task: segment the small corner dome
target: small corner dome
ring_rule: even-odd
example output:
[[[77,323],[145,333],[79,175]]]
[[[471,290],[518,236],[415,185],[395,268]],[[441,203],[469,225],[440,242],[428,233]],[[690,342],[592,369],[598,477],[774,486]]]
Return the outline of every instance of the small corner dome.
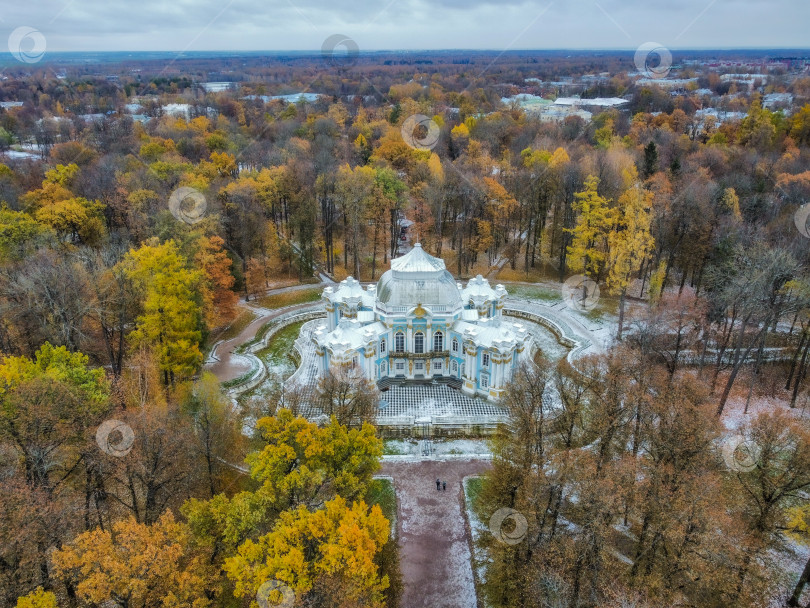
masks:
[[[472,301],[477,305],[486,302],[495,301],[506,295],[506,290],[502,285],[498,285],[494,290],[488,280],[479,274],[474,278],[469,280],[467,286],[462,292],[462,296],[465,302]]]
[[[409,253],[391,260],[391,269],[383,274],[377,286],[377,300],[386,305],[411,307],[421,304],[426,307],[437,306],[447,306],[453,308],[461,306],[461,295],[454,278],[446,269],[444,261],[429,254],[417,243]]]

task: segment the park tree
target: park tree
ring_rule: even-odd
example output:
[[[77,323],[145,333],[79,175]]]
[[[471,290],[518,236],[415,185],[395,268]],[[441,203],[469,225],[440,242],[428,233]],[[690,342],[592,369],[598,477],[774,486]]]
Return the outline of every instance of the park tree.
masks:
[[[786,509],[787,525],[787,534],[794,540],[806,545],[810,537],[810,503],[804,502]],[[787,604],[791,608],[797,608],[806,585],[810,582],[810,559],[809,557],[803,569],[789,598]]]
[[[167,512],[151,525],[139,523],[133,518],[125,519],[114,524],[110,530],[95,529],[79,535],[70,543],[54,552],[52,558],[57,575],[74,585],[78,597],[85,602],[96,604],[111,602],[119,608],[148,608],[152,606],[204,608],[211,605],[208,592],[213,574],[207,564],[207,557],[193,548],[186,525],[176,522],[171,512]]]
[[[623,328],[626,296],[632,277],[641,269],[654,246],[654,242],[650,233],[651,217],[652,193],[643,189],[638,181],[636,170],[633,168],[625,172],[624,178],[627,189],[619,198],[614,229],[608,235],[609,258],[607,262],[608,271],[607,284],[609,292],[620,295],[617,339],[621,340]]]
[[[379,404],[379,392],[375,383],[367,379],[361,373],[353,373],[352,370],[335,369],[328,372],[319,379],[316,396],[316,403],[321,412],[328,417],[334,417],[339,424],[350,427],[359,426],[367,422],[372,424],[375,422]]]
[[[199,349],[202,337],[201,326],[201,309],[198,290],[201,278],[199,271],[190,269],[173,240],[162,244],[152,241],[128,253],[123,262],[127,276],[134,282],[141,304],[141,311],[136,320],[136,327],[128,336],[133,347],[146,346],[155,350],[165,384],[173,383],[177,379],[186,378],[197,370],[202,361],[202,355]]]
[[[194,257],[195,264],[202,272],[201,292],[203,304],[203,314],[207,327],[211,329],[223,326],[233,320],[236,314],[237,295],[231,290],[236,280],[231,272],[232,263],[224,249],[224,240],[216,235],[209,237],[201,237],[199,241],[199,248]]]
[[[211,545],[218,556],[233,554],[246,539],[256,539],[270,531],[282,512],[304,506],[311,510],[322,508],[327,501],[340,496],[351,502],[364,498],[374,470],[378,469],[382,446],[371,425],[365,424],[359,429],[346,429],[333,418],[327,426],[319,427],[303,418],[294,416],[289,410],[281,409],[272,417],[263,418],[256,423],[263,447],[247,456],[246,461],[254,487],[229,497],[221,493],[206,501],[192,499],[183,508],[196,535],[201,541]]]
[[[209,372],[204,372],[199,380],[187,388],[182,407],[183,413],[190,419],[194,433],[192,442],[196,455],[203,463],[211,497],[215,496],[226,486],[230,486],[234,481],[233,463],[242,461],[246,450],[245,439],[242,433],[243,419],[222,392],[216,377]]]
[[[609,206],[609,201],[597,193],[599,181],[597,177],[591,175],[585,179],[585,190],[575,193],[575,201],[573,206],[578,215],[575,227],[569,231],[573,236],[571,244],[568,248],[567,265],[572,272],[581,273],[598,283],[602,276],[607,259],[608,247],[608,234],[614,224],[614,212]]]
[[[805,498],[804,494],[810,486],[810,431],[800,422],[793,420],[783,412],[762,412],[751,419],[740,431],[741,440],[749,451],[750,465],[735,467],[730,473],[731,493],[738,498],[737,508],[747,533],[744,543],[744,555],[738,563],[732,600],[757,590],[758,586],[768,582],[768,568],[753,568],[760,556],[779,540],[783,530],[788,529],[792,507],[799,505]]]
[[[42,587],[38,587],[36,590],[25,596],[19,598],[16,604],[17,608],[58,608],[58,606],[55,594],[49,591],[45,591]]]
[[[789,253],[781,249],[766,247],[759,243],[750,248],[736,247],[733,258],[711,268],[709,272],[712,305],[716,307],[719,332],[714,377],[715,381],[725,360],[727,350],[731,349],[731,369],[718,405],[718,416],[722,414],[732,387],[739,372],[755,351],[760,358],[769,331],[779,319],[796,311],[801,304],[800,300],[789,297],[791,283],[798,274],[797,262]]]
[[[297,598],[306,605],[321,607],[334,606],[341,607],[383,608],[385,604],[383,593],[389,584],[388,577],[380,574],[379,555],[388,538],[390,526],[378,506],[370,508],[361,500],[350,505],[339,495],[313,512],[302,505],[293,510],[283,512],[271,531],[254,541],[248,540],[240,546],[236,555],[225,560],[224,568],[229,578],[235,582],[234,594],[238,597],[245,595],[255,596],[267,580],[278,580],[289,586]]]

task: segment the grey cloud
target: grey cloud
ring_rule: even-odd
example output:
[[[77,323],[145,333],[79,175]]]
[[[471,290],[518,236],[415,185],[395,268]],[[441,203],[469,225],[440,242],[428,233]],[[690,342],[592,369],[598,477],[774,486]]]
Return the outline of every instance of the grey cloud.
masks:
[[[656,41],[673,48],[684,47],[807,46],[806,23],[810,22],[810,4],[805,0],[780,0],[764,3],[753,0],[643,0],[503,0],[394,0],[390,5],[388,0],[275,0],[269,2],[214,0],[142,0],[138,2],[115,0],[47,0],[17,4],[6,8],[0,28],[6,35],[22,24],[37,28],[47,37],[49,50],[249,50],[317,49],[329,34],[342,33],[355,39],[361,49],[398,48],[633,48],[646,41]]]

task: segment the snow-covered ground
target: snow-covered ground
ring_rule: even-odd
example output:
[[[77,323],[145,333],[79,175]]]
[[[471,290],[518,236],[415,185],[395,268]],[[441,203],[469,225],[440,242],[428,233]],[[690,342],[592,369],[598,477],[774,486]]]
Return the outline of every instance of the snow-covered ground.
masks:
[[[431,451],[430,458],[440,458],[449,456],[468,457],[491,457],[489,446],[487,440],[481,439],[449,439],[445,440],[434,440],[430,442]],[[398,439],[394,440],[386,440],[384,453],[388,456],[413,457],[429,457],[423,453],[424,444],[421,440],[413,439]]]
[[[468,460],[447,462],[428,461],[415,463],[385,462],[381,474],[393,476],[399,508],[399,528],[400,562],[404,585],[401,606],[409,608],[474,608],[478,605],[471,563],[470,541],[462,508],[462,479],[468,476],[481,474],[489,465],[485,462]],[[446,482],[446,491],[436,491],[436,478]]]

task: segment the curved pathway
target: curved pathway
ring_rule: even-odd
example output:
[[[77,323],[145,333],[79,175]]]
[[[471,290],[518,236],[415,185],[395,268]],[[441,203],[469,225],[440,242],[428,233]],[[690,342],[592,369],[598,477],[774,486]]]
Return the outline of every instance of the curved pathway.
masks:
[[[308,302],[276,309],[267,309],[252,305],[241,298],[238,305],[241,310],[247,310],[259,315],[236,336],[227,340],[217,342],[214,346],[205,363],[205,369],[212,372],[220,382],[226,382],[247,373],[251,368],[250,359],[233,352],[240,346],[254,339],[259,330],[270,320],[291,312],[311,309],[319,306],[320,302]],[[266,295],[270,295],[303,289],[325,286],[325,284],[305,284],[269,290]]]
[[[384,462],[381,473],[393,478],[397,499],[397,532],[400,549],[400,565],[404,586],[401,604],[402,608],[476,608],[477,602],[471,561],[470,536],[464,512],[464,496],[462,482],[464,477],[481,474],[489,468],[489,462],[481,460],[425,460],[416,462]],[[437,492],[435,482],[437,478],[447,482],[447,491]]]

